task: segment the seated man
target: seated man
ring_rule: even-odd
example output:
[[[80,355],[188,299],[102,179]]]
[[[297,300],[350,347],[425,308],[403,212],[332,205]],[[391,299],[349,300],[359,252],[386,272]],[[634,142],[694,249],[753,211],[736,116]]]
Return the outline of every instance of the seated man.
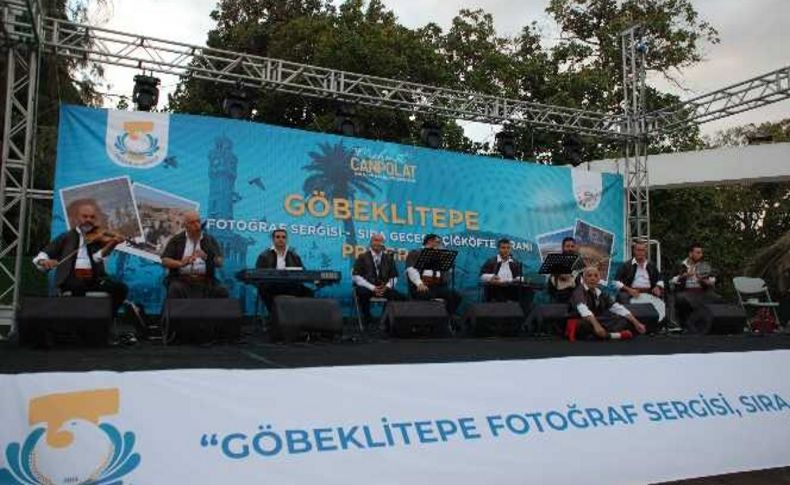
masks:
[[[100,210],[95,199],[80,199],[71,203],[67,209],[73,229],[59,235],[34,257],[33,262],[40,270],[47,271],[55,269],[55,285],[62,291],[70,291],[73,296],[83,296],[90,291],[99,291],[108,293],[112,301],[113,312],[116,313],[125,300],[128,290],[125,284],[108,277],[104,267],[104,260],[122,240],[114,237],[110,238],[105,242],[88,242],[91,237],[90,232],[97,228]]]
[[[460,294],[449,287],[447,275],[430,269],[424,269],[421,274],[414,266],[423,250],[417,249],[408,253],[406,261],[406,272],[408,277],[410,296],[414,299],[421,300],[444,299],[447,311],[453,315],[460,304],[462,298]],[[423,248],[438,249],[441,245],[441,240],[437,234],[427,234],[423,240]]]
[[[715,293],[714,288],[716,280],[715,276],[709,274],[710,267],[703,260],[703,249],[700,243],[693,243],[688,250],[688,257],[680,264],[675,277],[671,279],[675,289],[675,309],[679,323],[684,324],[691,313],[705,303],[721,301],[721,297]],[[704,266],[707,271],[700,271]]]
[[[169,270],[166,282],[167,288],[167,298],[227,298],[229,294],[226,288],[220,285],[215,277],[216,269],[223,265],[223,258],[220,246],[214,237],[203,232],[199,214],[194,211],[187,211],[183,217],[184,231],[173,236],[168,242],[161,255],[161,264]]]
[[[568,274],[551,274],[548,279],[547,289],[553,303],[558,303],[567,304],[575,288],[580,282],[580,275],[575,272]],[[565,237],[562,242],[562,254],[577,254],[576,243],[574,237]]]
[[[384,237],[380,234],[374,234],[370,240],[370,247],[356,259],[352,270],[352,279],[362,315],[367,322],[371,319],[370,310],[370,301],[372,297],[384,298],[388,300],[404,300],[404,296],[393,288],[397,282],[398,273],[393,256],[384,251]]]
[[[629,264],[624,264],[618,269],[614,284],[618,291],[617,301],[626,304],[631,303],[635,304],[644,303],[649,303],[655,308],[659,316],[659,321],[663,320],[666,314],[666,309],[663,299],[664,283],[661,279],[656,265],[647,260],[647,244],[643,242],[635,242],[632,247],[633,258]]]
[[[487,302],[499,302],[512,301],[519,302],[526,315],[528,312],[532,297],[532,291],[511,283],[518,283],[523,281],[523,264],[511,257],[511,242],[507,239],[500,239],[497,243],[498,251],[497,255],[485,261],[480,270],[480,281],[485,284],[483,300]]]
[[[267,269],[303,269],[303,264],[301,259],[295,251],[287,246],[287,232],[283,229],[276,229],[272,234],[273,246],[259,254],[256,263],[256,268]],[[300,283],[265,283],[258,286],[259,293],[265,304],[269,314],[273,314],[274,297],[281,295],[288,295],[300,297],[314,297],[314,291]]]
[[[600,280],[600,271],[595,267],[588,267],[583,272],[583,278],[581,284],[573,292],[570,302],[572,312],[580,315],[578,319],[569,320],[566,330],[566,335],[570,341],[575,340],[577,335],[586,336],[592,335],[600,339],[632,339],[635,333],[644,334],[647,328],[623,306],[615,302],[598,287]]]

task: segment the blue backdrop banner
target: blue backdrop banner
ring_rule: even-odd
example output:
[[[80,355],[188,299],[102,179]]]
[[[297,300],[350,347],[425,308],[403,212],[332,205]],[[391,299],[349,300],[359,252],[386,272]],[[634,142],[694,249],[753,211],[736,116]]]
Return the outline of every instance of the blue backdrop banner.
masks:
[[[527,272],[536,272],[543,255],[558,250],[563,236],[575,236],[588,263],[598,264],[607,278],[612,257],[623,244],[623,184],[620,176],[564,167],[555,167],[284,128],[257,123],[187,115],[118,111],[65,106],[61,108],[52,231],[55,235],[71,227],[70,215],[80,199],[94,199],[100,209],[100,223],[132,238],[135,244],[123,244],[107,269],[130,286],[131,299],[157,310],[164,296],[163,274],[158,257],[169,237],[180,231],[183,211],[197,209],[206,220],[206,230],[220,241],[227,260],[220,277],[234,295],[242,299],[247,312],[254,311],[255,291],[234,280],[236,270],[253,267],[258,254],[271,246],[271,231],[281,227],[289,232],[289,242],[310,269],[335,269],[342,272],[342,284],[322,289],[320,295],[350,302],[350,269],[356,255],[363,251],[373,232],[383,233],[388,247],[396,252],[401,276],[398,286],[405,291],[403,260],[407,251],[419,247],[425,233],[440,234],[447,248],[458,250],[455,286],[471,301],[477,298],[479,269],[484,260],[496,254],[496,240],[505,237],[513,241],[515,257],[524,263]]]

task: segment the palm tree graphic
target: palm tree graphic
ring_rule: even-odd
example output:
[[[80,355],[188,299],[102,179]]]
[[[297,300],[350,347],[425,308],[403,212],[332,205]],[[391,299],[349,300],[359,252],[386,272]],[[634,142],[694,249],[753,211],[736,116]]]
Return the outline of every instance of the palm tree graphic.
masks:
[[[310,163],[302,168],[311,173],[305,180],[303,184],[303,190],[308,197],[315,192],[323,192],[328,199],[339,198],[347,199],[352,206],[356,195],[360,193],[372,198],[380,189],[376,183],[364,176],[356,173],[351,168],[350,159],[354,155],[354,151],[345,147],[342,142],[337,144],[325,143],[318,143],[319,152],[311,151],[309,155],[311,159]],[[344,230],[346,234],[346,243],[353,245],[357,242],[353,219],[344,219]]]

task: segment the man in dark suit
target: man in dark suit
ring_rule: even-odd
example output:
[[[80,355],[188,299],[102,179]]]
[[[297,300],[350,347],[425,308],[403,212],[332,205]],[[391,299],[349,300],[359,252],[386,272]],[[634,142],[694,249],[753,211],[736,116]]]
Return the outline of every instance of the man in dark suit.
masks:
[[[97,228],[101,212],[95,199],[80,199],[71,203],[67,212],[73,215],[71,222],[73,229],[61,234],[52,241],[32,260],[39,269],[46,271],[55,269],[55,284],[62,291],[71,291],[73,296],[84,296],[87,291],[100,291],[108,293],[111,297],[114,313],[122,305],[128,292],[128,288],[124,283],[109,278],[104,267],[104,260],[123,239],[112,237],[104,242],[87,242],[91,237],[91,232]]]
[[[352,271],[352,277],[356,294],[362,314],[367,321],[371,319],[370,310],[370,301],[372,297],[384,298],[388,300],[401,300],[405,299],[404,295],[394,289],[397,282],[398,273],[392,253],[385,252],[384,243],[384,237],[380,234],[374,234],[370,240],[370,248],[356,258]]]
[[[632,248],[633,260],[621,265],[616,274],[614,284],[618,291],[617,301],[624,304],[633,303],[651,303],[659,314],[659,321],[665,319],[666,309],[662,297],[664,290],[664,283],[659,274],[658,267],[647,259],[647,246],[645,242],[638,241],[633,244]]]
[[[412,250],[407,256],[406,263],[410,297],[419,300],[443,299],[447,310],[450,314],[454,314],[462,299],[461,295],[449,287],[448,280],[448,275],[432,269],[423,268],[422,273],[414,266],[423,250],[424,249],[437,249],[441,247],[441,240],[437,234],[427,234],[423,240],[423,249]]]
[[[256,268],[267,269],[303,269],[304,267],[301,259],[297,253],[287,245],[287,232],[283,229],[276,229],[272,234],[272,247],[262,252],[258,257],[256,263]],[[314,291],[301,283],[265,283],[258,286],[259,293],[265,304],[270,315],[273,313],[274,297],[281,295],[288,295],[300,297],[314,297]]]
[[[161,256],[161,264],[170,271],[166,281],[168,298],[227,298],[229,294],[226,288],[220,285],[215,276],[216,269],[223,265],[223,258],[220,246],[214,237],[203,232],[202,226],[199,214],[194,211],[189,211],[184,214],[184,223],[185,231],[177,234],[170,239],[164,249]]]
[[[498,254],[485,261],[480,270],[480,281],[484,284],[483,299],[487,302],[501,302],[512,301],[519,302],[526,315],[529,311],[532,298],[531,290],[527,289],[520,285],[523,281],[523,267],[522,263],[514,259],[511,254],[511,240],[502,238],[497,242]]]

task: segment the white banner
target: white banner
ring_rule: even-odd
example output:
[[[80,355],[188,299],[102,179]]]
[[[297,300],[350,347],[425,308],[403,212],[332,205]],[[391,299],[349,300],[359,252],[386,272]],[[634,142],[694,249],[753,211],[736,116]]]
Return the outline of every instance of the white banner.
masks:
[[[182,370],[127,373],[98,372],[0,375],[0,484],[158,484],[162,483],[205,484],[407,484],[643,483],[790,465],[790,351],[695,355],[586,357],[519,361],[264,370]]]

